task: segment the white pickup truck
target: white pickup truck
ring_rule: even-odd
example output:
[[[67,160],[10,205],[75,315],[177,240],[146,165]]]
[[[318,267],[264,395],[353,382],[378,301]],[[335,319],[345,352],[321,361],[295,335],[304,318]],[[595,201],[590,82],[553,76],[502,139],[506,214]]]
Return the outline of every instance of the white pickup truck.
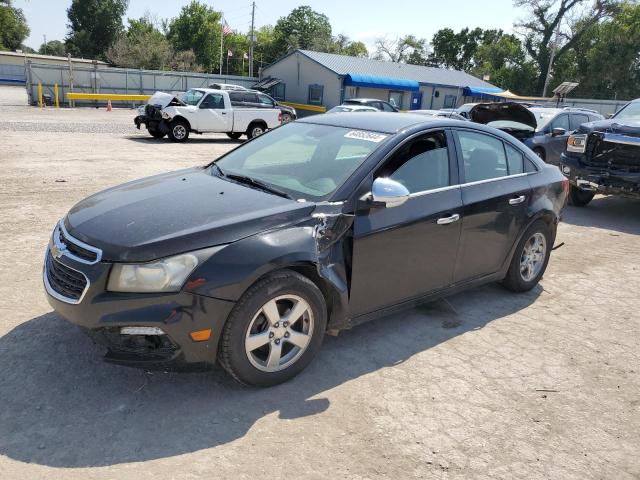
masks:
[[[149,100],[147,104],[138,108],[138,115],[134,120],[138,130],[143,123],[154,138],[161,138],[167,135],[173,142],[184,142],[188,139],[190,132],[201,134],[209,132],[226,133],[231,139],[238,139],[244,133],[250,139],[280,125],[281,121],[281,111],[276,108],[257,108],[233,107],[227,91],[202,88],[189,90],[178,97],[168,93],[156,92]]]

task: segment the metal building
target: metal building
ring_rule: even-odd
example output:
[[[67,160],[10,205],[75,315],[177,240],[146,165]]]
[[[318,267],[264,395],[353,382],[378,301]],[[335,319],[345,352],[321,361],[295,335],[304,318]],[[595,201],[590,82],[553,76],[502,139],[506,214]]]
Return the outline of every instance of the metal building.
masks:
[[[269,92],[278,100],[315,107],[320,111],[341,104],[344,99],[359,97],[375,98],[387,101],[404,110],[454,108],[463,102],[464,89],[498,89],[493,85],[461,71],[422,66],[304,50],[295,50],[262,69],[262,81],[274,83]]]

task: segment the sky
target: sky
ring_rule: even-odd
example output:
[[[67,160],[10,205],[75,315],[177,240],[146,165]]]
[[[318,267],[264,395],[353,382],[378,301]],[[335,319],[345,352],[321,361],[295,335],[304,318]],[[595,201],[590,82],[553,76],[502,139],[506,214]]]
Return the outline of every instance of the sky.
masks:
[[[492,0],[490,8],[479,8],[477,0],[453,0],[446,2],[439,0],[395,0],[391,2],[328,0],[256,0],[256,27],[275,23],[280,17],[285,16],[293,9],[301,5],[307,5],[329,17],[334,35],[345,34],[353,40],[363,41],[372,53],[376,38],[383,37],[393,38],[411,33],[420,38],[430,39],[437,30],[447,27],[457,30],[467,27],[498,28],[511,32],[514,21],[521,17],[522,13],[513,6],[513,0]],[[43,35],[47,35],[47,40],[62,40],[67,32],[67,20],[66,11],[72,0],[14,0],[14,6],[23,9],[32,32],[25,43],[36,50],[43,42]],[[159,19],[177,17],[182,6],[188,4],[191,0],[130,0],[126,17],[138,18],[148,12]],[[244,32],[249,31],[251,19],[251,0],[200,0],[223,12],[232,29]]]

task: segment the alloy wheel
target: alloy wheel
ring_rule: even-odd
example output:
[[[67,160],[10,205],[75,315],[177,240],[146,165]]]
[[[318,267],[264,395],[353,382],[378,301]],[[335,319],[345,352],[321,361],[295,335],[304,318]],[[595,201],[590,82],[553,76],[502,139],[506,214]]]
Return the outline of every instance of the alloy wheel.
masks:
[[[528,239],[524,246],[520,261],[520,275],[525,282],[530,282],[538,276],[543,267],[545,261],[547,248],[545,236],[541,232],[536,232]]]
[[[264,131],[262,127],[254,127],[252,130],[252,137],[256,137],[261,135],[265,132]]]
[[[248,327],[245,338],[245,350],[250,363],[257,369],[267,372],[277,372],[285,369],[297,361],[307,349],[313,335],[314,321],[312,310],[308,302],[296,295],[283,295],[270,300],[255,314]]]
[[[186,134],[186,128],[182,125],[178,125],[174,126],[173,131],[173,135],[176,139],[181,140],[185,138]]]

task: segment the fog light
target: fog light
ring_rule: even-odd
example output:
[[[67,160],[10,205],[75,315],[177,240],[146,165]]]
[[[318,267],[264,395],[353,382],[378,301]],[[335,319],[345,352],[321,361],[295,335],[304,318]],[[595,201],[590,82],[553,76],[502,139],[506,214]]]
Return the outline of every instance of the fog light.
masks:
[[[190,333],[190,338],[191,336],[192,340],[197,342],[201,341],[205,341],[209,339],[211,335],[211,329],[204,329],[206,330],[195,331]]]
[[[126,335],[163,335],[165,334],[162,329],[155,327],[122,327],[119,334]]]
[[[565,174],[570,174],[571,170],[569,166],[563,165],[562,168],[562,172]]]

